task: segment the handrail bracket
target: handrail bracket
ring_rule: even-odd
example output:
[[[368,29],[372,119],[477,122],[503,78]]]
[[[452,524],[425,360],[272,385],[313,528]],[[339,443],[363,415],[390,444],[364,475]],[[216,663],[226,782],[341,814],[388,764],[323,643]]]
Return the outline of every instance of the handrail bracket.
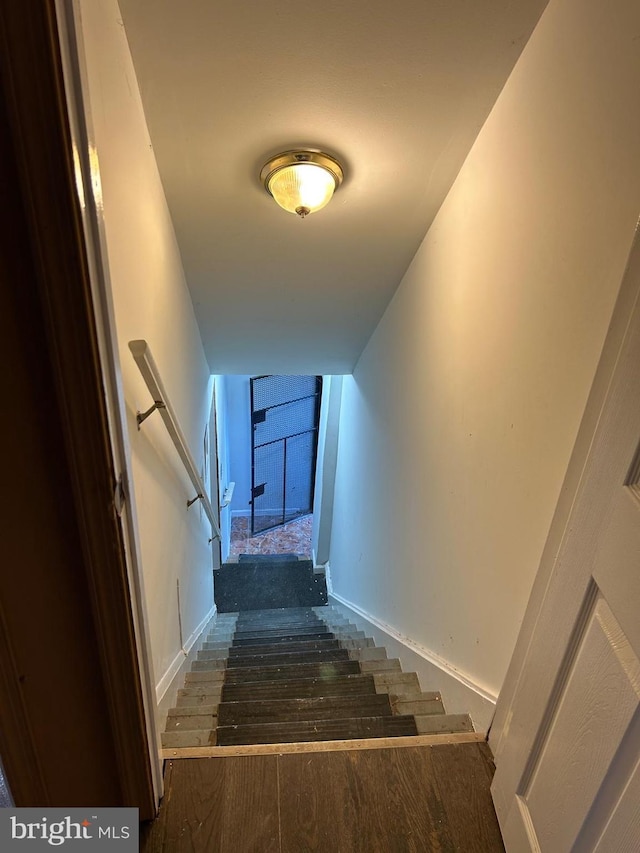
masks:
[[[165,408],[165,403],[159,399],[158,401],[154,401],[154,403],[149,409],[142,413],[138,411],[136,414],[136,418],[138,430],[139,431],[143,422],[157,409]]]

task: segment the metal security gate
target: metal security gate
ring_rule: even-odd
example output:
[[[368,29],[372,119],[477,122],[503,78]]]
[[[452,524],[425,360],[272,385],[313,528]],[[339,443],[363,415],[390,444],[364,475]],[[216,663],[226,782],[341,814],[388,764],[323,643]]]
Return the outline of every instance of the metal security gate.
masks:
[[[251,531],[252,535],[281,525],[297,517],[312,512],[322,380],[320,376],[291,376],[269,375],[250,379],[252,435],[252,478]]]

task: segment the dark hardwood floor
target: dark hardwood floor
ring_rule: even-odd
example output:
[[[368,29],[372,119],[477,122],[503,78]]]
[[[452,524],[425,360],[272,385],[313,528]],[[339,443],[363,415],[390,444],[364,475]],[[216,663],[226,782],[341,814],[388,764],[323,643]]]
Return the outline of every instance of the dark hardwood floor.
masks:
[[[485,743],[460,744],[274,755],[184,759],[166,763],[165,797],[157,821],[142,827],[141,851],[148,853],[312,853],[486,853],[503,853],[504,849],[489,791],[494,768],[490,752]]]

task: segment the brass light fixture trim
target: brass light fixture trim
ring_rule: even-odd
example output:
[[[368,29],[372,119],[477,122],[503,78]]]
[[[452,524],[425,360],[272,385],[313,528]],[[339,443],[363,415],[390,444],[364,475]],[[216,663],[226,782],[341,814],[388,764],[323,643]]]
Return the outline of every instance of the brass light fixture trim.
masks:
[[[283,152],[269,159],[262,168],[260,178],[266,190],[282,208],[303,218],[328,204],[335,190],[343,183],[344,175],[343,168],[336,158],[319,149],[294,149]],[[305,174],[315,180],[305,180]]]

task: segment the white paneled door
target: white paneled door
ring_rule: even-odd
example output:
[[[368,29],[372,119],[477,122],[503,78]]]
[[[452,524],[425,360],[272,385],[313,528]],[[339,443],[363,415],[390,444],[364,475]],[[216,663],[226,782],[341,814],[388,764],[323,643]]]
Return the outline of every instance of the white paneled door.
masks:
[[[601,853],[637,853],[640,849],[640,334],[640,246],[636,240],[582,432],[572,464],[581,468],[550,569],[544,576],[525,620],[526,641],[520,643],[519,661],[511,667],[499,704],[492,741],[497,767],[492,790],[508,853],[590,851]]]

